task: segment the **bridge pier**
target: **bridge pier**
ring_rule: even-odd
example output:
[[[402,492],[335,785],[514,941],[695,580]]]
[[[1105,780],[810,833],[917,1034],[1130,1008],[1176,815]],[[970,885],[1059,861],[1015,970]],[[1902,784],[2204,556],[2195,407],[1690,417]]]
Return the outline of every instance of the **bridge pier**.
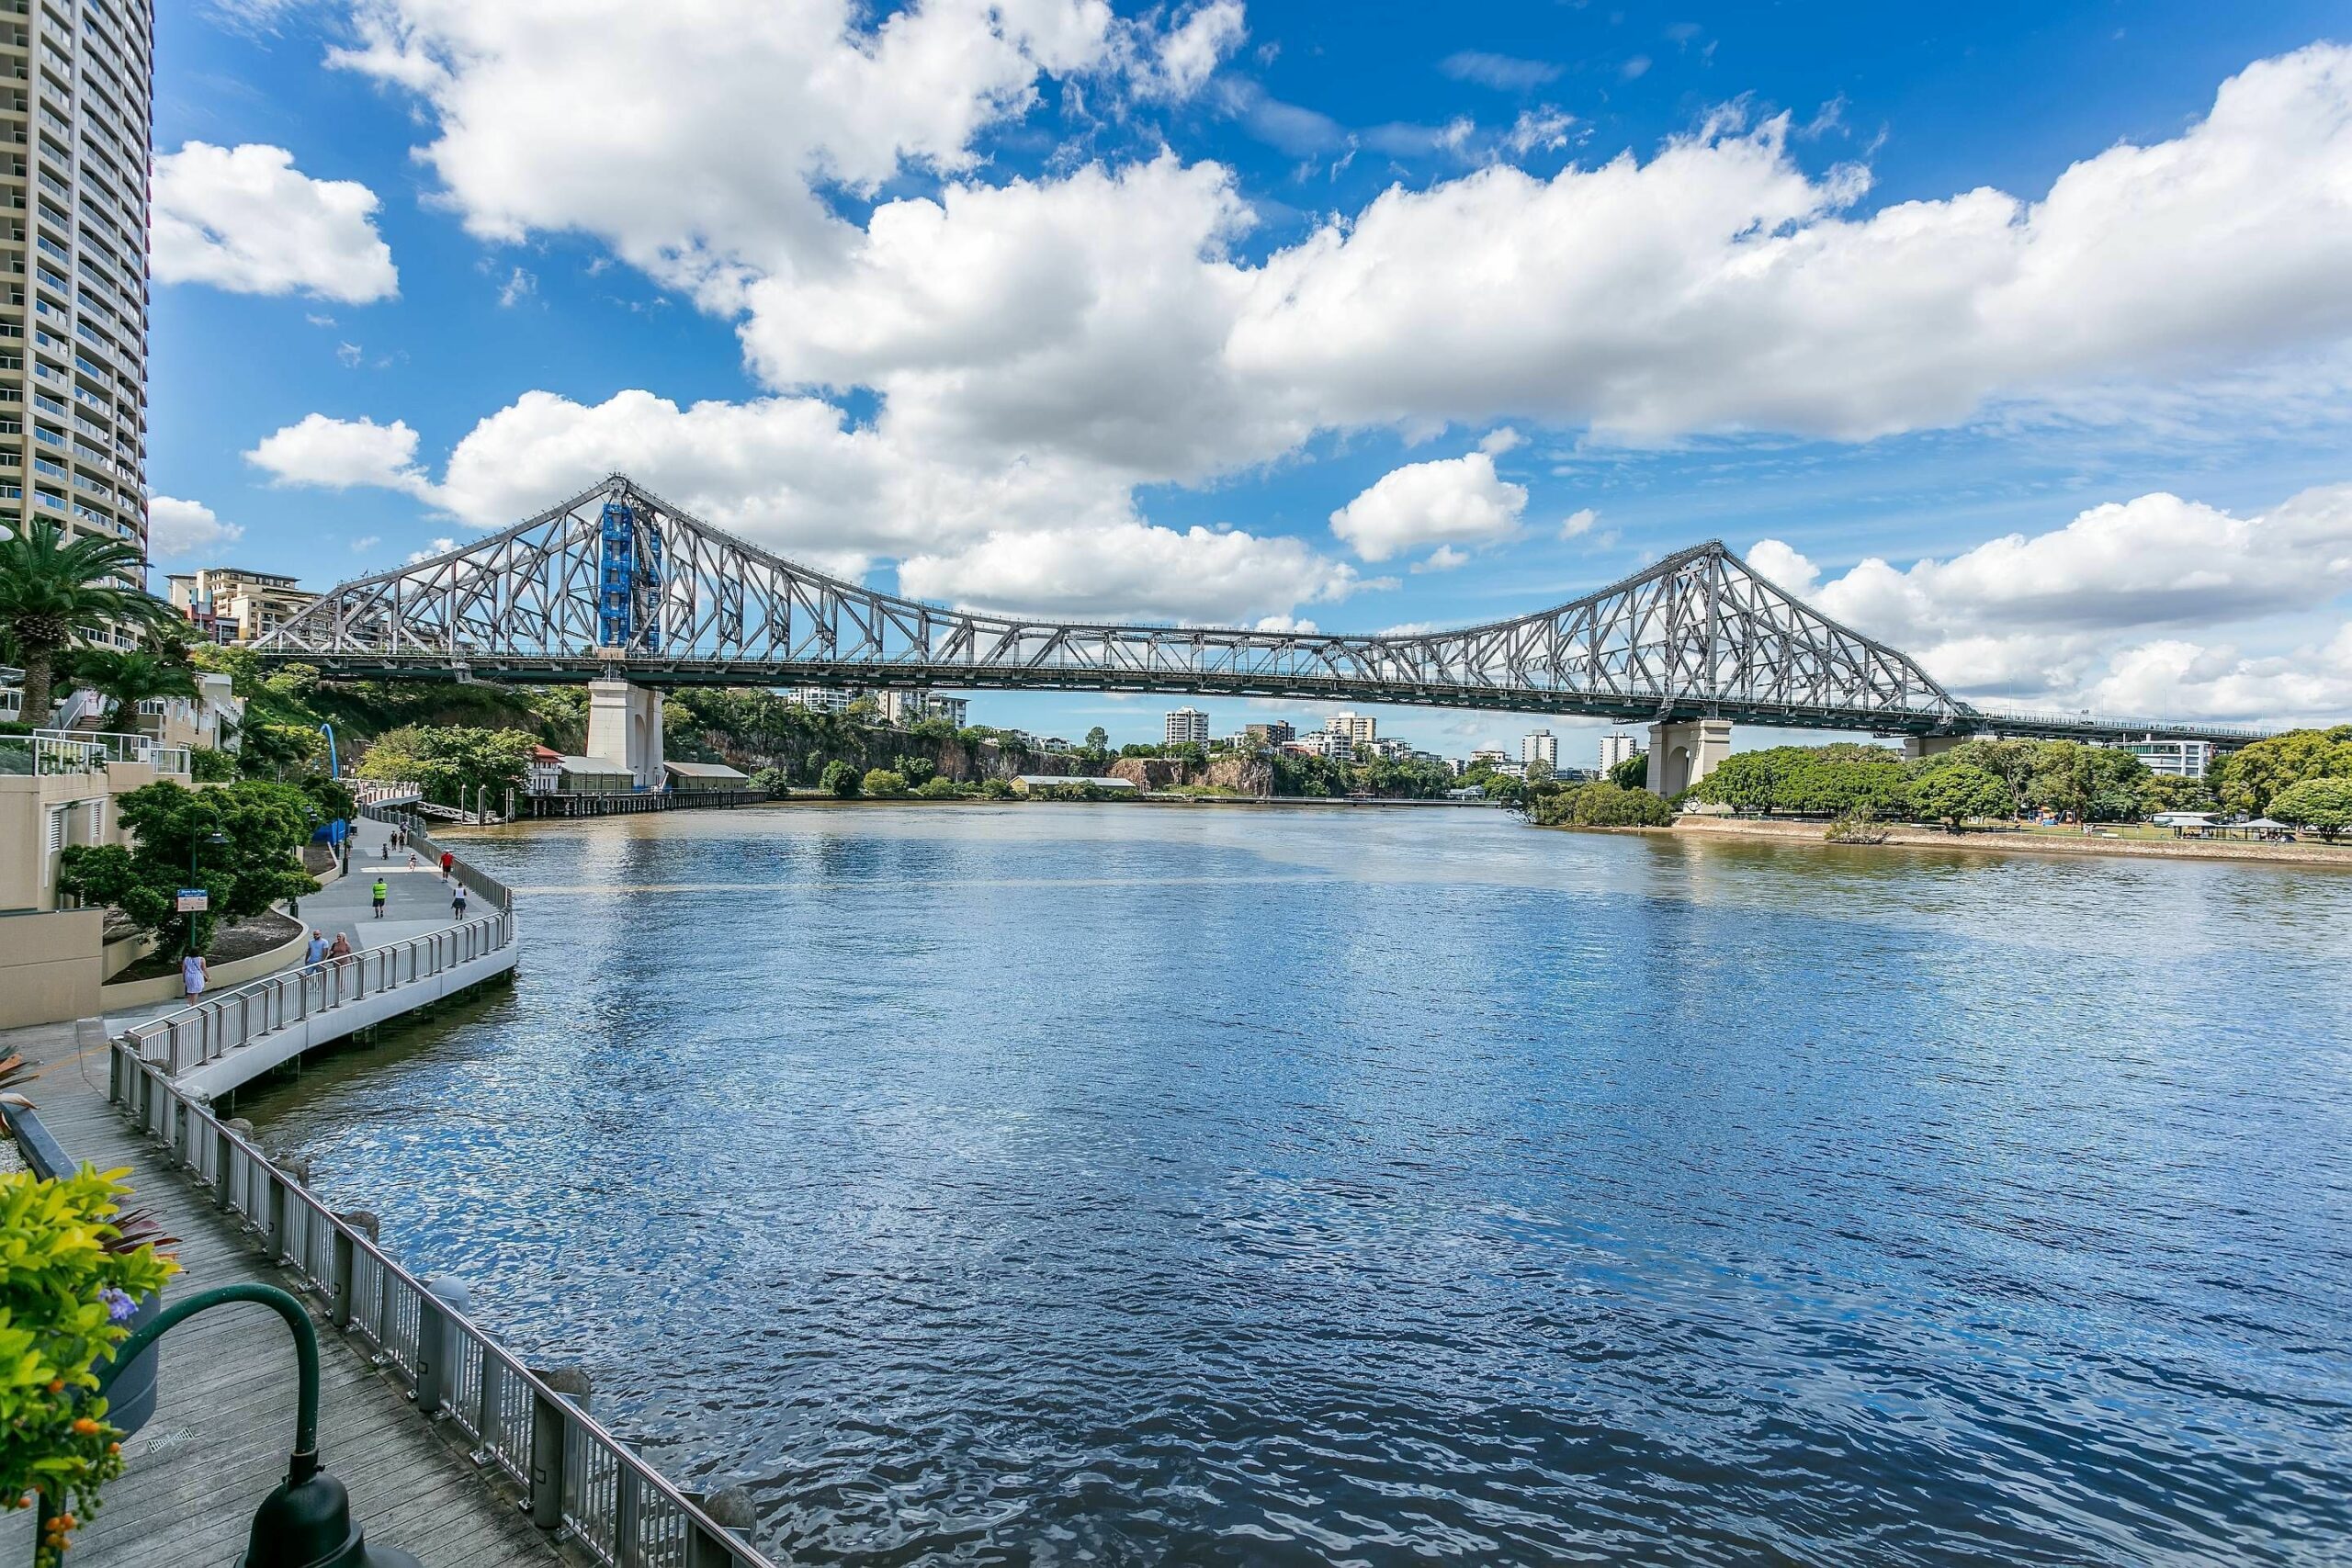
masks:
[[[1730,755],[1732,723],[1722,719],[1701,719],[1651,725],[1647,786],[1651,792],[1669,798],[1709,775]]]
[[[661,692],[616,679],[597,679],[588,682],[589,702],[586,754],[628,768],[639,788],[657,790],[664,786],[662,723],[663,703]]]
[[[1906,761],[1915,761],[1947,753],[1978,737],[1957,735],[1905,736],[1904,755]]]

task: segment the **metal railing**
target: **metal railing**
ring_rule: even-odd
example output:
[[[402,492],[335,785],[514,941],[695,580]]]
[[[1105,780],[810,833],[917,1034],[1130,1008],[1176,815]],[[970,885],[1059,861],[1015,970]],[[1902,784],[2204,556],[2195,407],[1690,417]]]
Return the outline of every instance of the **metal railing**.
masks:
[[[419,1415],[447,1422],[470,1440],[472,1460],[521,1493],[535,1525],[610,1568],[775,1568],[773,1562],[736,1537],[616,1437],[383,1251],[364,1231],[347,1222],[173,1083],[162,1066],[141,1059],[127,1039],[113,1043],[108,1098],[173,1160],[210,1187],[223,1213],[291,1275],[296,1288],[322,1301],[333,1326],[357,1340],[412,1393]]]
[[[360,807],[390,802],[413,800],[421,796],[421,787],[414,783],[349,780],[348,786]]]
[[[53,775],[102,771],[107,760],[105,748],[85,738],[40,732],[0,736],[0,774],[28,775]]]
[[[514,916],[505,909],[459,925],[255,980],[127,1030],[124,1036],[142,1058],[176,1076],[215,1061],[289,1024],[440,974],[507,948],[514,940]]]

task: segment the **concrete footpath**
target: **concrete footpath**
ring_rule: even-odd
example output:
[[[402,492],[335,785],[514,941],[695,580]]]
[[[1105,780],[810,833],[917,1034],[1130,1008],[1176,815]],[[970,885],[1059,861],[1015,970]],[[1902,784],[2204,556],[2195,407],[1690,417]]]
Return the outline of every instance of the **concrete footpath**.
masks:
[[[254,1508],[284,1475],[295,1417],[295,1359],[287,1327],[266,1308],[243,1303],[209,1311],[163,1339],[158,1404],[149,1426],[123,1444],[127,1472],[107,1487],[97,1517],[77,1535],[66,1561],[77,1568],[228,1564],[243,1551]],[[491,1568],[563,1562],[554,1547],[406,1398],[357,1347],[321,1322],[321,1458],[345,1485],[368,1543],[402,1546],[429,1568]],[[93,1021],[0,1032],[0,1056],[19,1051],[39,1066],[24,1091],[69,1156],[130,1171],[131,1206],[150,1211],[173,1235],[184,1270],[166,1286],[166,1300],[232,1280],[293,1285],[187,1177],[166,1165],[106,1101],[107,1044]],[[33,1519],[24,1510],[0,1517],[0,1562],[30,1562]]]

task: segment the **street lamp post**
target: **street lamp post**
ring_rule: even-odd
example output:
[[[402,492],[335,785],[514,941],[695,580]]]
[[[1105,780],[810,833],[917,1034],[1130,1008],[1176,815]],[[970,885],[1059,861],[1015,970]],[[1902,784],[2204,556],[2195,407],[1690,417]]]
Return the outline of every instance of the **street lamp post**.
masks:
[[[198,886],[199,850],[204,847],[221,848],[231,846],[231,840],[217,830],[201,838],[192,838],[190,851],[190,863],[189,879],[191,885]],[[193,935],[196,923],[195,911],[189,911],[184,932],[184,957],[193,956]],[[209,904],[209,887],[205,887],[207,897]]]
[[[239,1568],[422,1568],[413,1554],[390,1546],[368,1547],[363,1531],[352,1517],[345,1485],[320,1467],[317,1438],[320,1373],[316,1331],[302,1305],[286,1292],[258,1283],[233,1283],[198,1292],[172,1305],[119,1346],[109,1365],[99,1373],[100,1393],[162,1336],[186,1319],[211,1307],[243,1302],[258,1303],[277,1312],[293,1333],[298,1363],[297,1428],[286,1478],[257,1509]]]

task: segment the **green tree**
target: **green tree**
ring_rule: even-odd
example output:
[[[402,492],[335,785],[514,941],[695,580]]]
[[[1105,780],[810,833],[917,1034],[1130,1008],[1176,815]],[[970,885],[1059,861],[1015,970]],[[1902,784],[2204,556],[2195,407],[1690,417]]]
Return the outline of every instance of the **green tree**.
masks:
[[[317,812],[321,821],[351,820],[357,816],[357,801],[353,792],[339,780],[323,773],[312,773],[302,777],[298,783]]]
[[[248,722],[242,733],[237,766],[249,777],[281,777],[288,770],[309,768],[324,759],[325,739],[315,728],[289,724]]]
[[[2152,773],[2139,788],[2138,816],[2143,817],[2168,811],[2199,811],[2214,809],[2217,804],[2213,792],[2208,781]]]
[[[208,952],[218,920],[256,915],[275,901],[314,892],[319,885],[301,869],[298,851],[311,837],[316,808],[303,791],[289,785],[251,780],[195,792],[163,781],[123,795],[119,805],[120,824],[133,835],[133,845],[69,846],[62,855],[59,886],[78,898],[120,909],[134,925],[155,935],[165,950]],[[200,886],[210,895],[206,912],[179,914],[175,906],[177,890]]]
[[[1646,752],[1642,752],[1622,761],[1608,770],[1608,780],[1623,789],[1646,789],[1649,761]]]
[[[383,733],[370,745],[356,772],[360,777],[381,782],[414,782],[427,800],[470,810],[478,797],[501,802],[509,789],[521,789],[527,781],[533,741],[523,731],[460,727],[406,726]]]
[[[851,798],[859,795],[862,785],[861,775],[852,764],[843,760],[836,759],[825,764],[820,776],[820,787],[827,793],[838,798]]]
[[[1966,820],[2009,815],[2011,798],[2009,788],[1998,777],[1971,764],[1948,764],[1921,771],[1909,784],[1910,808],[1925,819],[1940,822],[1957,833]]]
[[[1010,782],[1001,778],[991,777],[983,781],[980,786],[980,792],[983,797],[992,800],[1001,800],[1011,798],[1014,793]]]
[[[904,779],[909,786],[917,788],[933,780],[937,772],[935,763],[930,759],[920,757],[909,757],[899,760],[895,769]]]
[[[1089,728],[1084,738],[1082,750],[1087,757],[1097,761],[1108,757],[1109,740],[1107,731],[1099,725]]]
[[[784,794],[789,789],[789,778],[784,770],[772,766],[759,768],[751,774],[748,788],[775,795]]]
[[[908,781],[903,774],[896,771],[876,768],[869,771],[862,777],[861,785],[864,795],[878,798],[894,798],[908,794]]]
[[[944,777],[934,776],[915,788],[913,792],[918,797],[931,800],[962,798],[972,793],[969,787]]]
[[[126,731],[135,725],[139,705],[149,700],[194,699],[199,694],[195,669],[183,660],[175,661],[152,652],[98,649],[81,651],[71,660],[73,679],[107,697],[109,706],[104,726],[110,730]]]
[[[2271,799],[2268,815],[2277,819],[2314,831],[2330,843],[2352,826],[2352,780],[2333,777],[2310,779],[2285,787]]]
[[[1972,765],[2001,780],[2011,792],[2011,816],[2024,807],[2028,784],[2035,771],[2041,742],[1984,737],[1973,739],[1922,763],[1922,770],[1945,765]]]
[[[226,783],[238,776],[238,761],[235,753],[206,748],[198,748],[190,752],[190,776],[194,783]]]
[[[2295,729],[2249,745],[2217,760],[2211,779],[2216,792],[2224,807],[2254,815],[2270,814],[2273,797],[2293,784],[2320,778],[2352,778],[2352,724],[2324,729]]]
[[[0,629],[24,672],[20,712],[36,728],[49,719],[53,678],[61,657],[110,624],[139,630],[179,622],[181,616],[170,604],[130,585],[142,580],[146,565],[139,550],[123,540],[84,535],[68,538],[63,525],[45,519],[28,520],[0,544]]]

